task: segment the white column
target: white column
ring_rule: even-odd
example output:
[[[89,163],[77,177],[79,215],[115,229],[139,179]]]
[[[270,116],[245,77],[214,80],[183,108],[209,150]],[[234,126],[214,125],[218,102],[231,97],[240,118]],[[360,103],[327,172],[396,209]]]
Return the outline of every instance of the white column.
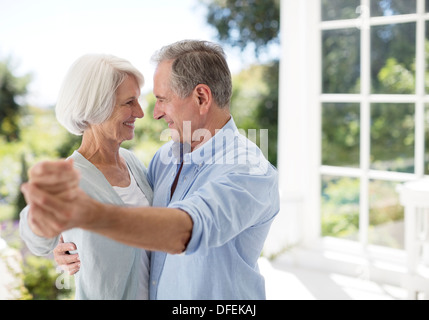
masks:
[[[318,100],[320,89],[320,36],[318,24],[320,13],[320,0],[281,0],[281,41],[282,51],[280,63],[279,110],[278,163],[281,204],[281,210],[273,225],[269,239],[275,239],[280,242],[277,246],[291,245],[297,242],[310,243],[318,237],[320,226],[319,204],[320,200],[320,184],[318,175],[320,154],[320,107]]]

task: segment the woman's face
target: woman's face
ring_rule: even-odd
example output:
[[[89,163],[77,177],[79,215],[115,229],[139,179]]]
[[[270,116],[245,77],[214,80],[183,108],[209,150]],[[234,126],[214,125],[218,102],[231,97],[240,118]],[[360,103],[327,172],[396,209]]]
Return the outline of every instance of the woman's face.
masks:
[[[102,129],[103,134],[107,139],[115,141],[120,144],[124,141],[133,139],[134,135],[135,122],[137,118],[144,118],[144,113],[138,101],[140,94],[140,89],[137,82],[133,76],[128,76],[118,88],[116,92],[116,101],[113,113],[112,114],[109,119],[100,125],[100,129]]]

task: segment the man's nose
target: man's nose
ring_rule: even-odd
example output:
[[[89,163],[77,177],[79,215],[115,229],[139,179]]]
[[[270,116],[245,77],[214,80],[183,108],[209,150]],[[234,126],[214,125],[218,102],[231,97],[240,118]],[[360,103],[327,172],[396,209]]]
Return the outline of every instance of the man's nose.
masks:
[[[153,118],[157,120],[162,119],[165,114],[161,105],[162,104],[157,101],[155,104],[153,115]]]

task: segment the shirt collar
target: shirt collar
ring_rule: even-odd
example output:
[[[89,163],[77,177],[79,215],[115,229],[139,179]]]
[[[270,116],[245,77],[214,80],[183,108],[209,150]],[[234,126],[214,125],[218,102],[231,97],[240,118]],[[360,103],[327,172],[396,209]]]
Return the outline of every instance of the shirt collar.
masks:
[[[215,135],[205,142],[202,146],[191,152],[184,152],[180,154],[181,159],[187,163],[201,164],[205,162],[214,163],[218,157],[222,157],[224,154],[224,152],[229,145],[234,142],[234,136],[238,135],[238,130],[232,115],[230,119],[221,129],[216,129]],[[184,146],[178,151],[183,151],[190,150],[189,145],[188,147]]]
[[[170,156],[175,159],[174,163],[181,163],[185,160],[185,163],[200,163],[210,161],[214,161],[219,154],[222,155],[225,148],[228,144],[233,142],[233,137],[238,134],[238,130],[232,115],[230,119],[221,129],[216,129],[215,135],[198,148],[191,152],[191,146],[187,143],[176,142],[172,141],[170,148]]]

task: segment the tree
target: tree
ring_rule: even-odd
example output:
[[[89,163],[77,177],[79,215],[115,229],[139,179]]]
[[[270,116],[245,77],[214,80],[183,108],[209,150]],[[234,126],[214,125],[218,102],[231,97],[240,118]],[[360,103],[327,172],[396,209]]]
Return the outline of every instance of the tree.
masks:
[[[238,47],[243,50],[253,43],[256,56],[271,43],[279,43],[280,0],[267,0],[263,1],[249,0],[202,0],[208,7],[207,22],[217,29],[219,40],[234,47]]]
[[[219,40],[225,44],[238,48],[242,51],[252,45],[257,58],[262,51],[266,50],[270,45],[279,43],[280,12],[280,0],[268,0],[264,1],[248,0],[200,0],[206,5],[208,10],[207,17],[207,22],[217,30]],[[263,95],[259,96],[257,110],[254,116],[260,129],[268,129],[269,141],[269,161],[276,166],[277,162],[278,92],[279,70],[279,63],[277,58],[276,60],[267,64],[264,73],[263,78],[267,85],[268,90]],[[232,108],[234,110],[236,102],[233,95],[232,103]],[[240,119],[236,119],[245,122],[253,122]]]
[[[4,136],[8,142],[14,141],[19,139],[19,117],[23,107],[20,103],[17,102],[18,98],[23,97],[27,92],[27,86],[30,81],[30,76],[28,75],[21,77],[14,76],[12,70],[10,60],[6,60],[5,62],[0,62],[0,136]]]

